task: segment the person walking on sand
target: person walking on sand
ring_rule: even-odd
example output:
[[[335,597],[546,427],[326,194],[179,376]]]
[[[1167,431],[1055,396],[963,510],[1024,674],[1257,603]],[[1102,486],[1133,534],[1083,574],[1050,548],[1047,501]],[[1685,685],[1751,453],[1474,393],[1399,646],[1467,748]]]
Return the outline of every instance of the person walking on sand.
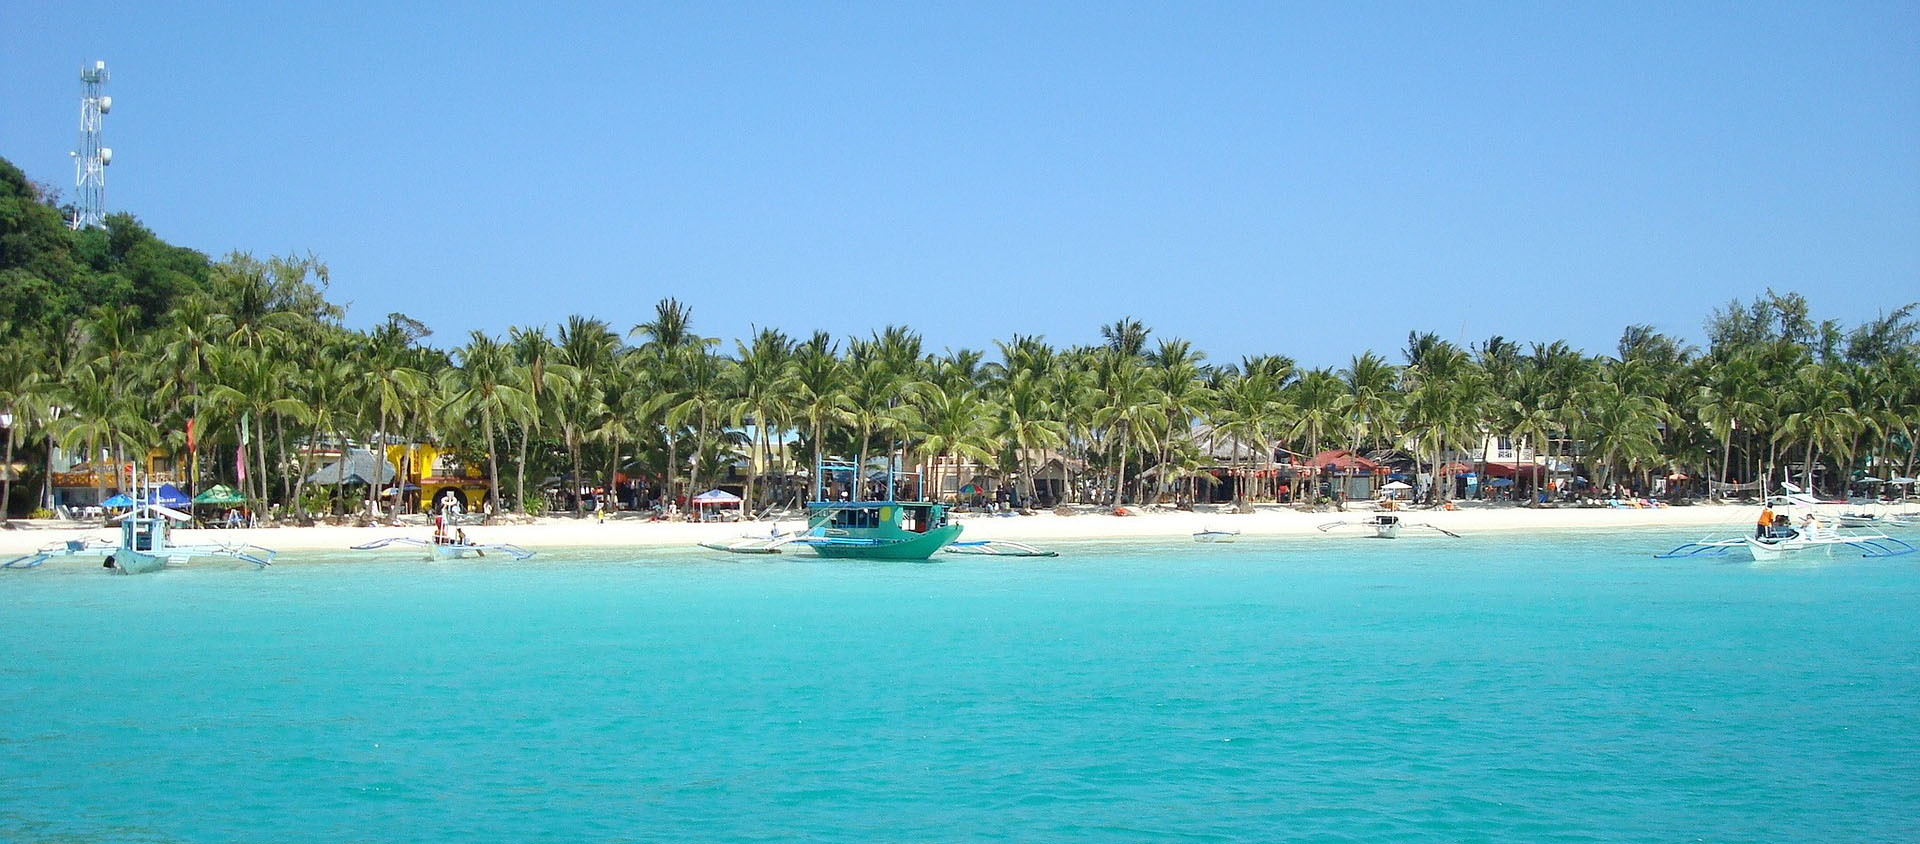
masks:
[[[1763,505],[1763,509],[1759,516],[1756,528],[1755,538],[1764,539],[1768,537],[1768,533],[1773,523],[1775,514],[1770,505]]]

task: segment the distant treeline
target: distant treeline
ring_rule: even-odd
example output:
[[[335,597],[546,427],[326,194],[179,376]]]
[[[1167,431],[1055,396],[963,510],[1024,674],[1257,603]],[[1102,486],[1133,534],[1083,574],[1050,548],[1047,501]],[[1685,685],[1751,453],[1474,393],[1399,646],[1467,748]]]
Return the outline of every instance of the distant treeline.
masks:
[[[1191,497],[1205,489],[1221,443],[1236,442],[1268,469],[1287,453],[1405,451],[1431,473],[1494,435],[1526,441],[1607,486],[1675,475],[1738,482],[1795,477],[1839,494],[1864,477],[1913,476],[1920,405],[1920,336],[1911,303],[1857,327],[1815,318],[1803,296],[1773,293],[1708,314],[1704,351],[1644,326],[1628,326],[1612,354],[1590,355],[1559,341],[1521,343],[1498,336],[1464,347],[1415,331],[1393,358],[1365,350],[1339,368],[1303,368],[1282,354],[1211,362],[1187,340],[1159,337],[1133,318],[1104,325],[1100,345],[1059,347],[1019,334],[980,350],[929,353],[911,328],[891,326],[851,339],[768,330],[728,344],[697,334],[688,308],[668,298],[650,320],[621,330],[589,315],[434,347],[423,324],[396,313],[368,332],[342,326],[342,309],[326,300],[327,267],[312,255],[258,259],[239,252],[220,260],[164,242],[126,213],[109,216],[105,229],[69,231],[47,192],[0,159],[0,409],[11,416],[4,463],[26,465],[19,483],[7,482],[13,514],[45,501],[51,447],[123,461],[156,448],[186,457],[190,422],[202,485],[220,480],[295,514],[356,506],[304,483],[315,462],[301,443],[436,441],[484,467],[505,508],[539,508],[543,486],[610,487],[617,474],[642,478],[665,499],[704,489],[752,454],[777,482],[821,451],[866,462],[897,453],[914,465],[944,455],[992,466],[1027,498],[1119,503]],[[747,499],[761,505],[796,489],[748,475]],[[1277,471],[1235,490],[1255,500],[1278,493]],[[1036,486],[1036,468],[1056,458],[1066,477]],[[958,486],[951,476],[929,478],[932,490]]]

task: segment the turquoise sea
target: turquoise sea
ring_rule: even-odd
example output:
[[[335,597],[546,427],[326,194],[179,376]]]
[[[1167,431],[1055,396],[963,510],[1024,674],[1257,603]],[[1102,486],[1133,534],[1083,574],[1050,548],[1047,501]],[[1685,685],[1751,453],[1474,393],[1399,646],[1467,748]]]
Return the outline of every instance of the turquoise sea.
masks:
[[[137,577],[111,577],[75,562],[0,574],[0,617],[8,633],[0,673],[0,840],[15,842],[1143,841],[1888,842],[1920,840],[1920,559],[1847,559],[1783,565],[1650,558],[1691,534],[1644,533],[1383,540],[1321,537],[1224,545],[1077,543],[1052,560],[949,558],[930,564],[825,562],[802,556],[724,558],[679,551],[545,553],[526,563],[289,555],[267,572],[214,565]]]

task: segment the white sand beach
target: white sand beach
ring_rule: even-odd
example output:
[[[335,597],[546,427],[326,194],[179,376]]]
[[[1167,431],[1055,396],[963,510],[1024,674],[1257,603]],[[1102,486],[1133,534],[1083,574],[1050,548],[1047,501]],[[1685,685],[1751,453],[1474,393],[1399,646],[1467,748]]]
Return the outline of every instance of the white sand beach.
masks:
[[[1372,510],[1355,509],[1348,512],[1302,512],[1267,504],[1251,514],[1132,508],[1138,515],[1116,516],[1091,508],[1070,517],[1047,512],[1030,515],[995,516],[969,513],[958,515],[966,539],[999,539],[1031,542],[1112,539],[1178,539],[1204,529],[1238,530],[1245,536],[1323,535],[1316,528],[1331,521],[1366,518]],[[1760,510],[1757,506],[1705,505],[1643,509],[1566,507],[1541,509],[1466,505],[1454,511],[1416,510],[1401,512],[1408,522],[1423,522],[1464,535],[1486,532],[1545,532],[1569,530],[1615,530],[1726,526],[1730,531],[1750,523]],[[469,537],[476,542],[515,544],[537,552],[549,548],[673,547],[802,527],[799,515],[770,521],[701,523],[648,521],[635,514],[621,514],[601,523],[592,518],[546,517],[528,523],[466,526]],[[424,517],[408,517],[406,527],[357,527],[329,526],[177,531],[179,543],[248,542],[285,552],[349,550],[352,546],[390,536],[429,537],[431,529]],[[115,537],[113,529],[65,522],[15,520],[16,530],[0,531],[0,556],[23,554],[53,543],[86,536]],[[1836,513],[1845,508],[1831,504],[1824,509]]]

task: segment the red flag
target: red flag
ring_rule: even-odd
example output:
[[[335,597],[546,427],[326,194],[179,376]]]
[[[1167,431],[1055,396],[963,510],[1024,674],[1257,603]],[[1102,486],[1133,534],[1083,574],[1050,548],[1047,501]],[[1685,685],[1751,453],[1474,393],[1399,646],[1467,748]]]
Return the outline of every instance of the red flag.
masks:
[[[186,439],[190,452],[196,451],[196,442],[194,429],[195,427],[195,420],[191,418],[187,420],[186,429]]]

